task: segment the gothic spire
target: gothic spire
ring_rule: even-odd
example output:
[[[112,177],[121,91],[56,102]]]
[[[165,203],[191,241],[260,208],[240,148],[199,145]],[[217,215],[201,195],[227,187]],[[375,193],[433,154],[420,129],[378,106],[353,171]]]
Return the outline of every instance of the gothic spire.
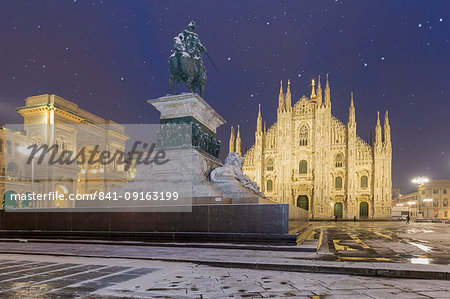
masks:
[[[235,152],[235,133],[234,128],[235,127],[231,126],[230,138],[229,145],[229,153],[234,152]]]
[[[382,141],[382,135],[379,115],[380,115],[379,110],[377,113],[377,124],[375,130],[375,145],[381,145]]]
[[[326,85],[324,93],[324,103],[326,107],[331,107],[330,93],[330,89],[328,77],[328,72],[326,75]]]
[[[316,98],[315,89],[315,80],[313,79],[312,78],[311,83],[312,89],[310,99],[312,100]]]
[[[286,110],[290,110],[292,106],[291,105],[291,97],[290,84],[290,80],[288,80],[287,92],[286,93],[285,98],[285,102]]]
[[[317,94],[317,101],[319,108],[322,104],[322,91],[320,79],[320,74],[318,77]]]
[[[349,110],[349,124],[352,123],[354,123],[356,121],[355,118],[355,109],[354,105],[353,92],[351,92],[351,104]]]
[[[387,109],[385,114],[384,129],[384,142],[387,143],[391,141],[390,128],[388,113]]]
[[[262,130],[262,123],[261,108],[261,104],[259,104],[258,112],[257,123],[257,132],[261,132]]]
[[[278,110],[283,111],[284,111],[284,98],[283,91],[282,80],[280,80],[280,88],[279,99]]]
[[[237,153],[241,156],[242,156],[241,143],[240,130],[240,126],[238,125],[237,135],[236,140],[236,153]]]

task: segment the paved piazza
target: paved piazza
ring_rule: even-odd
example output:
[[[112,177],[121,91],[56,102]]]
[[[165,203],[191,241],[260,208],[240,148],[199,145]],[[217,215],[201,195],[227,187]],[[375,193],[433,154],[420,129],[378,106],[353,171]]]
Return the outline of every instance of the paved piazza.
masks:
[[[339,222],[313,222],[305,234],[307,239],[296,249],[290,250],[267,248],[257,249],[247,246],[232,249],[203,247],[193,244],[179,244],[175,247],[169,244],[157,246],[148,244],[103,244],[99,242],[11,240],[0,240],[0,298],[206,298],[225,298],[229,297],[248,298],[272,297],[319,298],[429,298],[449,298],[450,280],[426,280],[335,274],[286,272],[248,268],[228,268],[230,262],[294,264],[333,266],[337,264],[349,267],[390,267],[397,270],[412,269],[432,270],[438,268],[449,273],[450,252],[449,224],[437,223],[373,222]],[[222,262],[221,267],[198,265],[203,260]],[[323,245],[317,253],[306,248],[316,249],[321,234],[323,239]]]
[[[422,264],[450,264],[450,224],[438,223],[415,223],[407,224],[403,222],[355,222],[351,221],[335,222],[318,222],[311,222],[312,230],[309,234],[308,239],[318,239],[322,229],[326,244],[320,252],[325,252],[328,250],[329,255],[324,258],[330,260],[351,261],[396,262]]]
[[[252,298],[274,298],[285,297],[308,298],[388,298],[392,296],[399,298],[447,298],[450,290],[450,282],[441,280],[423,280],[362,277],[354,276],[283,272],[275,271],[219,268],[183,263],[117,259],[61,257],[24,255],[1,255],[0,278],[0,298],[225,298],[229,297]]]

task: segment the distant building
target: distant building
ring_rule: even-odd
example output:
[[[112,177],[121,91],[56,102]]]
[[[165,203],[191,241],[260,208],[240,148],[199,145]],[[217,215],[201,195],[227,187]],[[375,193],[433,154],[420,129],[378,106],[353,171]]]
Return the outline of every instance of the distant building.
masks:
[[[19,202],[11,200],[13,194],[24,194],[32,191],[39,193],[58,192],[65,195],[79,193],[90,194],[107,190],[120,186],[130,179],[130,173],[125,172],[122,165],[113,164],[109,165],[102,165],[95,163],[80,165],[72,164],[53,168],[49,179],[43,180],[39,175],[39,167],[36,171],[35,178],[31,180],[31,166],[24,163],[24,155],[19,149],[24,146],[39,144],[57,145],[58,151],[68,150],[78,153],[83,147],[88,153],[96,145],[100,146],[99,151],[106,150],[112,152],[125,150],[125,142],[128,138],[124,131],[124,127],[110,120],[106,120],[80,108],[75,104],[56,95],[45,94],[27,98],[25,106],[17,108],[17,112],[24,118],[24,130],[16,131],[0,126],[0,192],[3,205],[11,205],[15,207],[20,207]],[[37,207],[70,207],[74,206],[74,201],[36,202]],[[60,179],[68,177],[72,179]],[[23,206],[30,203],[22,203]]]
[[[392,190],[392,199],[397,198],[401,193],[401,188],[399,187],[393,187]]]
[[[400,195],[392,201],[392,206],[410,206],[410,214],[412,218],[437,219],[450,219],[450,209],[449,205],[450,191],[450,180],[431,180],[419,188],[420,192],[415,191],[410,193]]]
[[[346,125],[332,115],[330,90],[328,75],[323,96],[319,77],[317,90],[313,79],[311,97],[304,96],[292,106],[291,100],[290,81],[285,94],[281,85],[278,101],[277,120],[268,130],[264,127],[260,109],[257,118],[257,128],[255,134],[255,143],[244,155],[243,172],[256,182],[267,197],[277,202],[291,204],[308,210],[310,219],[331,219],[335,217],[346,219],[390,219],[392,195],[391,168],[392,152],[389,119],[386,111],[384,123],[384,134],[381,126],[379,112],[375,132],[375,141],[369,143],[357,136],[355,110],[352,92],[350,104],[348,121]],[[232,131],[231,143],[235,132]]]

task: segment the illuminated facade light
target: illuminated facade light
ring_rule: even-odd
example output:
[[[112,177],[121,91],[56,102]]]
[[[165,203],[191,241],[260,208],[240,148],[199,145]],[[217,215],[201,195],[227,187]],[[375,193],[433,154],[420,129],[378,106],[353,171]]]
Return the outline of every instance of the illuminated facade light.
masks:
[[[415,177],[412,179],[412,183],[420,185],[422,185],[429,182],[429,179],[427,177],[421,176],[423,177]]]

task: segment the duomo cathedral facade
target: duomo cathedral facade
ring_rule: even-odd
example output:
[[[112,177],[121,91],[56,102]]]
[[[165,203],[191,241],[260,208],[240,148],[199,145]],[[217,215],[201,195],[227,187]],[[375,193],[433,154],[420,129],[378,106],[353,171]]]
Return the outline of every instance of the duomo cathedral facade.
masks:
[[[351,96],[348,120],[346,125],[332,115],[330,88],[327,74],[325,89],[322,91],[320,76],[316,87],[313,79],[311,96],[308,98],[304,96],[292,105],[291,99],[290,82],[285,93],[281,83],[277,111],[277,120],[267,131],[259,108],[254,144],[244,155],[243,172],[256,182],[262,191],[269,199],[281,203],[287,203],[308,210],[310,219],[388,219],[390,215],[392,194],[391,167],[392,161],[392,146],[388,112],[386,111],[382,128],[379,112],[375,129],[375,139],[369,143],[358,137],[353,94]],[[240,140],[235,140],[233,131],[230,141],[230,151],[240,152]]]

